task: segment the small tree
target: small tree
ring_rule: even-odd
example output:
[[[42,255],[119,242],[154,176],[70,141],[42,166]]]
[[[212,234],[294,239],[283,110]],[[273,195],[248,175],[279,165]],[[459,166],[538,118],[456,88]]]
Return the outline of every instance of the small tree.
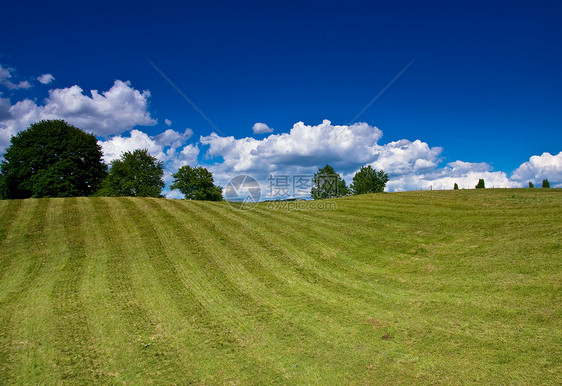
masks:
[[[95,136],[84,132],[62,120],[51,120],[34,123],[30,127],[11,138],[11,143],[4,155],[5,159],[0,168],[0,197],[4,199],[52,197],[87,196],[94,193],[99,187],[106,173],[107,166],[102,162],[102,152]]]
[[[110,170],[107,176],[102,183],[102,187],[98,193],[99,196],[161,197],[161,190],[165,185],[163,181],[163,167],[162,163],[148,153],[148,149],[138,149],[132,152],[124,152],[120,159],[112,161]]]
[[[174,181],[171,187],[172,190],[177,189],[184,195],[186,199],[195,200],[222,201],[222,188],[219,186],[215,186],[213,176],[211,172],[201,166],[193,168],[187,165],[180,168],[176,173],[172,174]]]
[[[544,179],[542,183],[542,188],[550,188],[550,185],[548,179]]]
[[[458,190],[459,188],[457,183],[454,183],[454,190]]]
[[[484,179],[479,179],[479,181],[477,185],[476,186],[477,189],[481,188],[484,189],[485,187],[485,183]]]
[[[358,172],[354,175],[352,183],[350,186],[353,193],[358,194],[374,193],[383,192],[387,182],[389,181],[388,176],[383,170],[377,171],[371,167],[371,164],[366,166],[362,166]]]
[[[340,197],[348,194],[348,189],[343,179],[335,171],[331,166],[327,165],[325,167],[320,169],[314,176],[313,183],[314,185],[311,190],[311,195],[313,199],[322,199]]]
[[[529,181],[529,188],[534,188],[534,187],[533,183]]]

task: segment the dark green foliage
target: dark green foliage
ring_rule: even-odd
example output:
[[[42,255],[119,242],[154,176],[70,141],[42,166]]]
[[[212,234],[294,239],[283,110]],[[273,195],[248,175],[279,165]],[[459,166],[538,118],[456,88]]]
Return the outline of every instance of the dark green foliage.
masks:
[[[338,186],[337,191],[338,197],[342,197],[351,194],[351,191],[346,184],[345,180],[343,178],[339,178],[341,179],[338,179]]]
[[[112,161],[110,170],[106,178],[103,180],[102,187],[97,195],[114,197],[118,196],[141,197],[161,197],[161,191],[165,184],[163,181],[163,167],[162,163],[148,153],[148,149],[138,149],[132,152],[125,152],[121,157],[121,159]]]
[[[311,190],[311,195],[313,199],[324,199],[344,196],[350,193],[344,181],[334,169],[331,166],[327,165],[325,167],[320,169],[314,176],[314,180],[313,181],[314,185]]]
[[[529,181],[529,188],[534,188],[534,187],[533,183]]]
[[[186,199],[197,200],[220,201],[222,200],[222,188],[219,186],[215,186],[213,176],[207,169],[200,166],[193,168],[187,165],[180,168],[177,172],[173,174],[174,180],[171,189],[177,189],[184,195]]]
[[[359,194],[374,193],[383,192],[387,182],[388,182],[388,175],[382,170],[378,171],[378,172],[369,165],[367,166],[362,166],[360,170],[354,175],[352,184],[350,186],[354,194]]]
[[[14,199],[51,197],[89,196],[98,189],[106,173],[106,166],[102,161],[102,152],[95,136],[84,132],[62,120],[53,120],[34,123],[26,130],[19,133],[11,139],[11,144],[4,154],[4,160],[1,165],[0,184],[0,198],[5,199]]]
[[[548,179],[544,179],[542,183],[542,187],[545,188],[550,188],[550,185]]]
[[[454,190],[458,190],[459,188],[457,183],[454,183]]]
[[[475,187],[475,188],[480,189],[480,188],[484,189],[485,187],[485,183],[484,179],[479,179],[478,183]]]

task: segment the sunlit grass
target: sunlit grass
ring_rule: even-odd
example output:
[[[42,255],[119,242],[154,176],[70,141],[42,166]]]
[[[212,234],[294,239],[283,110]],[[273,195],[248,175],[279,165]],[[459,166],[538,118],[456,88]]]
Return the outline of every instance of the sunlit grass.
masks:
[[[250,211],[235,210],[227,203],[194,202],[135,198],[91,198],[0,201],[0,384],[11,383],[229,383],[306,383],[327,384],[370,383],[561,383],[562,379],[562,191],[555,189],[491,189],[378,194],[331,200],[323,209],[304,203],[296,210],[273,210],[263,203]]]

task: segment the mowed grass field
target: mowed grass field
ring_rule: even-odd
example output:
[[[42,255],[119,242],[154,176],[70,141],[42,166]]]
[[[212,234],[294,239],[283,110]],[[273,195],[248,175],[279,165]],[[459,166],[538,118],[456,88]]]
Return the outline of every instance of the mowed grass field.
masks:
[[[505,383],[562,383],[562,191],[555,189],[489,189],[378,194],[331,200],[323,210],[304,203],[302,210],[273,210],[263,203],[250,212],[233,209],[229,204],[141,198],[79,198],[0,201],[0,383],[166,383],[240,384]]]

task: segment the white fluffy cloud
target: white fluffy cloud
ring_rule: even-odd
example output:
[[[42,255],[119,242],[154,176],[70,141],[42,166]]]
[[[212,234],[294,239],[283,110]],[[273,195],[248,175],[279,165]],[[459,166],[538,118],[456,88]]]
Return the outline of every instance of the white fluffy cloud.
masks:
[[[521,186],[518,182],[510,180],[504,172],[491,170],[491,166],[485,163],[472,163],[458,161],[447,164],[447,166],[420,173],[412,172],[394,176],[390,178],[387,186],[387,190],[392,191],[417,190],[430,190],[452,189],[456,182],[460,188],[470,189],[475,187],[479,179],[483,178],[488,188],[520,187]],[[460,169],[455,166],[460,163],[464,165]]]
[[[352,165],[358,165],[368,162],[371,158],[373,149],[378,139],[382,136],[382,132],[377,128],[364,123],[357,123],[351,126],[343,125],[332,125],[330,121],[326,120],[317,126],[305,125],[302,121],[295,124],[289,133],[272,134],[260,140],[249,137],[238,139],[231,137],[222,137],[215,133],[200,138],[201,144],[210,146],[206,154],[210,158],[220,156],[223,160],[220,166],[225,171],[229,170],[233,172],[269,172],[279,170],[312,170],[322,163],[330,162],[334,167],[341,167],[348,168]]]
[[[0,63],[0,84],[6,87],[11,90],[22,89],[27,89],[32,87],[31,83],[27,81],[22,81],[15,83],[11,80],[14,69],[6,67],[3,67]]]
[[[37,79],[40,83],[45,85],[49,84],[55,80],[54,76],[51,74],[43,74],[38,77],[37,78]]]
[[[223,137],[215,133],[200,137],[199,143],[186,143],[194,133],[189,128],[182,132],[169,129],[153,136],[134,128],[138,126],[151,126],[157,123],[148,110],[150,91],[138,91],[128,82],[116,80],[110,90],[99,92],[93,89],[88,96],[79,86],[49,90],[49,96],[41,103],[26,98],[14,104],[0,92],[0,155],[9,144],[10,137],[35,122],[45,119],[61,119],[104,138],[99,141],[107,163],[120,157],[123,152],[144,148],[165,164],[165,181],[168,185],[172,180],[171,174],[183,165],[197,166],[201,147],[205,150],[204,156],[211,165],[203,165],[213,172],[217,183],[225,187],[230,178],[243,173],[252,174],[266,186],[269,173],[286,174],[312,174],[326,164],[332,165],[349,183],[360,166],[368,164],[389,174],[388,191],[423,189],[451,189],[456,182],[462,188],[473,188],[480,178],[484,178],[488,187],[512,187],[523,186],[529,181],[536,183],[547,177],[553,186],[562,187],[562,152],[556,155],[548,153],[532,157],[513,172],[510,178],[503,171],[494,171],[488,163],[451,162],[443,166],[441,155],[443,149],[419,140],[402,140],[381,144],[382,131],[366,123],[356,123],[352,125],[333,125],[328,119],[317,125],[307,125],[302,122],[295,123],[288,133],[273,134],[273,129],[258,121],[252,128],[254,134],[268,134],[260,139],[249,137]],[[32,87],[28,81],[15,83],[12,69],[0,66],[0,84],[11,90]],[[50,74],[43,74],[36,79],[43,84],[50,84],[55,78]],[[178,192],[165,192],[169,198],[178,198]],[[172,122],[165,118],[164,125],[171,126]]]
[[[164,169],[164,182],[168,185],[173,181],[172,173],[175,173],[181,166],[188,165],[194,166],[198,164],[199,147],[195,144],[186,144],[187,140],[192,136],[193,132],[191,129],[187,129],[182,133],[169,129],[155,136],[151,136],[139,130],[131,130],[129,136],[117,135],[105,140],[98,141],[104,154],[104,161],[108,163],[121,157],[124,152],[130,152],[139,149],[147,149],[149,153],[163,163]],[[176,192],[165,189],[164,194],[169,198],[181,198],[181,195]]]
[[[372,148],[372,155],[375,160],[369,163],[376,169],[382,169],[386,171],[391,175],[401,175],[408,174],[413,172],[417,174],[433,170],[440,162],[439,156],[443,149],[439,147],[430,148],[428,144],[419,140],[411,141],[404,139],[383,145],[378,145],[374,144]]]
[[[106,140],[98,141],[104,154],[104,161],[107,163],[119,158],[124,152],[133,151],[137,149],[147,149],[151,155],[164,162],[182,162],[185,160],[193,161],[193,154],[192,145],[186,145],[183,150],[179,150],[192,135],[193,133],[191,129],[187,129],[182,133],[169,129],[158,135],[154,136],[150,136],[144,132],[135,129],[130,131],[129,136],[116,135]],[[195,160],[198,154],[198,151],[195,155]]]
[[[259,122],[257,122],[253,125],[252,129],[254,134],[259,134],[272,133],[273,131],[273,129],[269,127],[268,126],[267,124]]]
[[[511,178],[524,183],[530,181],[536,184],[542,182],[543,179],[548,179],[552,187],[562,187],[562,151],[556,155],[551,154],[546,152],[539,156],[537,155],[530,157],[529,161],[525,162],[514,171]]]
[[[27,128],[30,124],[41,120],[52,119],[62,119],[84,130],[103,137],[131,130],[135,125],[150,126],[156,124],[156,120],[151,117],[148,108],[149,91],[139,91],[133,88],[130,83],[116,80],[110,89],[101,93],[96,90],[91,90],[91,96],[84,95],[82,89],[77,85],[67,88],[49,90],[49,95],[45,100],[44,104],[38,104],[34,101],[25,99],[10,106],[8,110],[9,116],[1,113],[3,107],[0,106],[0,152],[3,152],[9,143],[9,138],[18,132]]]
[[[393,191],[428,189],[452,189],[456,182],[461,188],[474,188],[480,178],[484,178],[488,187],[520,187],[524,185],[522,181],[549,178],[549,181],[562,184],[562,152],[555,157],[547,153],[533,157],[515,171],[510,179],[504,171],[495,171],[487,162],[473,163],[458,160],[441,166],[442,147],[431,147],[425,142],[418,140],[410,141],[405,139],[384,144],[378,144],[383,132],[367,123],[357,123],[353,125],[334,125],[325,119],[321,124],[310,126],[298,121],[288,133],[272,134],[260,140],[250,137],[239,138],[219,136],[216,132],[200,138],[201,145],[208,146],[205,157],[216,162],[210,168],[223,186],[231,177],[244,173],[254,175],[265,187],[269,173],[286,174],[313,173],[327,163],[333,166],[349,183],[361,165],[369,164],[375,168],[384,170],[391,176],[386,190]]]

